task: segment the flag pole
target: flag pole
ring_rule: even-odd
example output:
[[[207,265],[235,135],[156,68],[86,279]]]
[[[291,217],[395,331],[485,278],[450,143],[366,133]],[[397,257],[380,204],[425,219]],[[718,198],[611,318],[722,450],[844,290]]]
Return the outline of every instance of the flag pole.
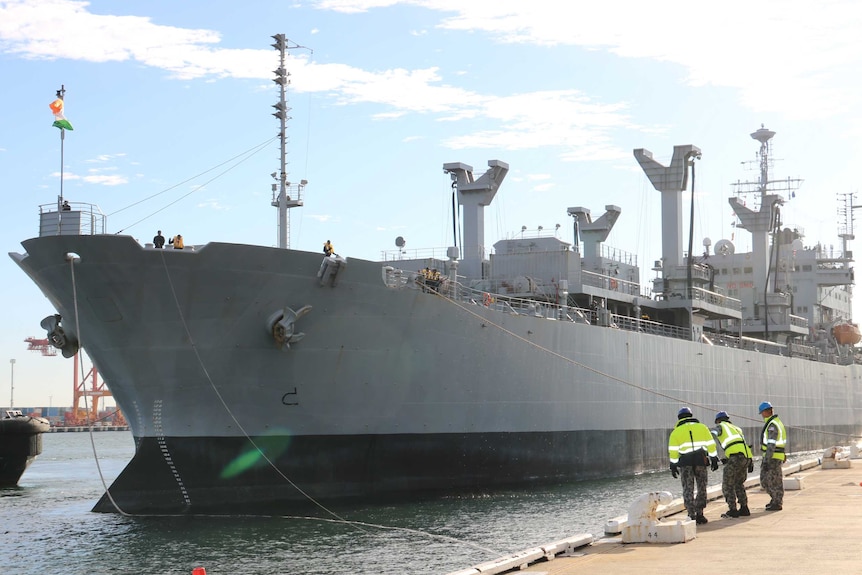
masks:
[[[61,127],[60,130],[61,138],[61,158],[60,181],[60,196],[59,200],[58,211],[62,209],[63,202],[64,198],[63,195],[64,173],[64,149],[65,129]],[[63,101],[65,93],[64,85],[61,85],[61,89],[57,91],[57,98]]]

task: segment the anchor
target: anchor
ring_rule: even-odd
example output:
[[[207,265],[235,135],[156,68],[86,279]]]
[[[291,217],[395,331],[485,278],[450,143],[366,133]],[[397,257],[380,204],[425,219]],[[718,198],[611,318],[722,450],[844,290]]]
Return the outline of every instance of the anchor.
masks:
[[[286,350],[290,349],[290,344],[299,342],[305,336],[305,332],[295,332],[295,322],[312,310],[312,305],[306,305],[295,311],[287,306],[281,311],[277,311],[270,316],[267,323],[269,333],[271,334],[275,341],[282,350]]]
[[[41,327],[47,331],[47,338],[54,347],[61,350],[63,357],[68,358],[73,357],[79,349],[79,343],[77,339],[74,335],[67,335],[60,323],[62,319],[61,314],[54,314],[43,319],[40,323]]]

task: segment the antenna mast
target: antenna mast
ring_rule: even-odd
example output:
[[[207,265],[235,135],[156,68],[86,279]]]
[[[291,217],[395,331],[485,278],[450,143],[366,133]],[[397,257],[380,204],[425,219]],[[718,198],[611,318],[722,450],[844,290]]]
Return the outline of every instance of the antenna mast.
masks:
[[[761,143],[757,158],[759,176],[757,181],[741,181],[731,184],[735,189],[735,195],[740,198],[747,195],[753,196],[753,206],[751,206],[755,211],[760,209],[760,202],[763,196],[770,194],[779,194],[786,193],[786,200],[793,200],[803,180],[798,178],[770,179],[770,171],[775,161],[772,157],[772,149],[771,140],[776,132],[766,129],[762,123],[761,128],[750,134],[751,138]]]
[[[278,247],[282,249],[290,249],[290,225],[289,208],[299,207],[303,205],[302,193],[308,180],[302,179],[299,184],[292,184],[287,179],[287,123],[290,118],[289,114],[290,108],[287,104],[286,93],[290,82],[289,78],[290,73],[286,71],[285,62],[287,51],[291,49],[305,48],[296,44],[290,45],[284,34],[278,34],[271,36],[275,41],[272,45],[279,53],[279,67],[274,71],[275,77],[273,81],[279,85],[280,100],[273,106],[277,111],[273,114],[280,122],[280,162],[279,171],[271,174],[276,183],[272,184],[273,199],[271,205],[278,209]]]

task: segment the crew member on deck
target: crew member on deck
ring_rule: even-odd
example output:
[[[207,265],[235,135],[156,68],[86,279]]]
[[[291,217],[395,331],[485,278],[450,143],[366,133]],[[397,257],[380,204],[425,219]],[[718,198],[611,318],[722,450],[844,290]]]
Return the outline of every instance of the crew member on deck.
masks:
[[[439,271],[435,268],[430,271],[427,282],[430,288],[436,291],[439,287],[441,278]]]
[[[177,235],[169,240],[169,243],[173,245],[174,249],[184,249],[184,243],[183,238],[181,234],[177,234]]]
[[[156,235],[153,240],[154,247],[158,249],[162,249],[165,243],[165,239],[162,234],[161,230],[158,230]]]
[[[64,200],[62,204],[62,211],[71,211],[71,207],[68,201]]]
[[[325,256],[329,257],[330,256],[334,253],[334,248],[329,239],[324,243],[323,247],[323,251],[325,255]]]

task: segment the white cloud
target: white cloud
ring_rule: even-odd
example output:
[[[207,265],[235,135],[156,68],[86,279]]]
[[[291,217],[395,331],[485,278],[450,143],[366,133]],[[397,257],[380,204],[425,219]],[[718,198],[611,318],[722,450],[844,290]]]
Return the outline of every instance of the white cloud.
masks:
[[[117,154],[101,154],[89,159],[83,160],[87,163],[102,163],[111,161],[115,159],[124,157],[127,155],[124,153],[119,153]]]
[[[573,18],[570,27],[556,26],[567,20],[542,18],[541,14],[519,15],[520,30],[535,42],[563,43],[606,48],[620,56],[665,61],[682,65],[688,72],[687,82],[693,86],[712,85],[739,89],[741,104],[757,111],[782,112],[798,118],[830,114],[855,104],[860,94],[857,71],[862,61],[862,52],[855,48],[862,19],[862,3],[841,0],[818,3],[816,9],[810,2],[775,0],[755,2],[734,1],[700,5],[695,9],[676,9],[638,1],[621,7],[618,2],[594,5],[590,18]],[[471,19],[471,31],[481,27],[493,27],[493,18]],[[600,22],[614,23],[612,28],[601,26]],[[626,18],[615,17],[621,10],[627,14]]]
[[[332,214],[306,214],[302,217],[310,218],[314,220],[322,223],[334,221]]]
[[[523,93],[501,98],[475,92],[446,83],[439,68],[434,66],[412,70],[400,68],[371,72],[342,64],[313,62],[301,55],[291,58],[292,89],[298,92],[323,92],[332,96],[338,105],[369,103],[384,107],[382,111],[371,112],[374,118],[383,120],[400,118],[408,114],[436,115],[442,122],[469,119],[490,120],[488,130],[448,140],[444,144],[456,149],[467,147],[501,147],[507,149],[523,149],[551,145],[573,150],[590,142],[591,148],[606,139],[606,132],[613,127],[631,126],[623,112],[624,104],[602,105],[590,102],[584,95],[576,92]],[[220,34],[210,30],[186,29],[156,24],[149,17],[100,15],[89,12],[89,3],[73,0],[53,0],[45,4],[13,0],[0,5],[0,39],[2,50],[31,58],[64,58],[99,62],[129,60],[170,71],[178,79],[225,77],[270,79],[275,53],[271,50],[244,50],[219,48]],[[382,1],[328,1],[319,3],[317,7],[351,13],[390,6],[399,2]],[[431,9],[456,11],[442,2],[415,2]],[[447,21],[446,26],[462,25],[471,17],[466,8],[458,20]],[[492,11],[489,16],[499,27],[499,11]],[[576,158],[584,156],[583,152],[567,152],[566,157]],[[113,156],[105,155],[92,161],[109,161]],[[612,156],[613,152],[609,150],[599,155]]]
[[[91,184],[110,186],[122,185],[128,183],[128,179],[124,176],[115,174],[105,174],[91,173],[88,175],[82,175],[71,172],[64,172],[62,175],[64,181],[79,181]],[[51,177],[60,179],[61,175],[60,172],[52,172]]]
[[[373,8],[381,8],[401,4],[414,2],[405,2],[398,0],[320,0],[314,5],[319,8],[346,13],[352,13],[365,12]]]
[[[625,58],[644,59],[674,63],[688,72],[685,81],[692,86],[712,85],[737,89],[741,104],[753,110],[779,112],[798,118],[824,117],[853,109],[862,94],[857,72],[862,65],[862,50],[858,49],[858,31],[862,26],[862,4],[854,0],[828,0],[814,4],[807,0],[728,0],[720,3],[648,2],[629,0],[601,3],[560,2],[556,0],[486,0],[405,0],[400,2],[365,0],[326,0],[316,3],[317,8],[349,13],[366,11],[401,4],[418,6],[442,13],[439,28],[468,32],[486,32],[499,42],[551,46],[566,45],[606,51]]]
[[[11,0],[0,4],[0,45],[3,51],[34,59],[70,59],[97,62],[134,60],[146,65],[170,71],[178,78],[195,78],[209,75],[257,78],[268,75],[272,59],[261,58],[262,50],[226,49],[214,47],[220,40],[219,34],[211,30],[187,29],[153,23],[149,17],[104,15],[88,12],[89,2],[69,0],[54,0],[42,2],[29,2],[25,0]]]
[[[81,178],[84,181],[88,183],[110,186],[122,185],[128,183],[128,179],[124,176],[120,175],[88,175]]]
[[[213,198],[209,198],[198,203],[196,207],[203,208],[207,208],[218,211],[226,211],[230,210],[230,208],[221,203],[218,199]]]
[[[718,4],[655,4],[622,0],[613,3],[567,4],[554,0],[504,0],[464,2],[460,0],[321,0],[314,7],[349,14],[389,8],[399,4],[417,6],[439,16],[438,27],[447,30],[485,33],[499,42],[546,46],[565,45],[610,52],[624,58],[667,62],[679,66],[684,81],[693,86],[715,85],[735,89],[741,103],[754,111],[779,112],[795,118],[826,116],[850,109],[862,96],[857,70],[862,66],[862,51],[855,48],[862,17],[862,5],[846,0],[826,0],[814,10],[809,2],[800,0],[766,0],[754,3],[731,0]],[[410,114],[433,115],[438,121],[481,120],[487,129],[443,141],[451,149],[478,148],[524,149],[556,147],[560,158],[569,161],[621,158],[630,152],[613,147],[613,133],[621,129],[651,132],[662,128],[634,125],[625,102],[601,103],[578,91],[526,92],[499,97],[473,91],[449,83],[439,67],[369,71],[339,63],[318,63],[299,51],[292,51],[289,63],[295,92],[326,92],[338,105],[373,104],[383,108],[369,112],[378,120],[397,119]],[[144,16],[93,14],[87,2],[75,0],[28,1],[12,0],[0,4],[0,50],[27,58],[63,58],[98,62],[127,60],[169,71],[174,77],[188,79],[225,77],[270,79],[276,54],[270,49],[222,49],[218,31],[161,25]],[[460,70],[451,72],[453,79],[464,74]]]

